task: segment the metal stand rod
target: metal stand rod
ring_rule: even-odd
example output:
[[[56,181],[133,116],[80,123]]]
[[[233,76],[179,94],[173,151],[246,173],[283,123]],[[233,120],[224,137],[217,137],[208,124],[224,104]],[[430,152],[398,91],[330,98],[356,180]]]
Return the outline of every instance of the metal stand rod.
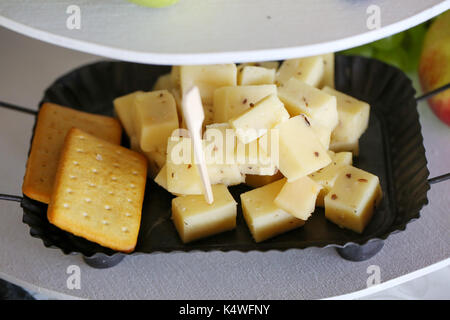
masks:
[[[427,99],[448,89],[450,89],[450,83],[449,83],[445,85],[429,92],[423,95],[416,98],[417,103],[418,102],[422,100]]]
[[[10,195],[4,194],[0,194],[0,200],[3,200],[16,202],[20,202],[24,199],[20,196]]]
[[[429,184],[433,184],[442,182],[450,179],[450,173],[446,173],[448,174],[445,174],[432,178],[428,180]]]
[[[34,115],[38,114],[37,113],[37,111],[26,108],[6,102],[0,101],[0,106],[2,107],[16,111],[17,111]]]

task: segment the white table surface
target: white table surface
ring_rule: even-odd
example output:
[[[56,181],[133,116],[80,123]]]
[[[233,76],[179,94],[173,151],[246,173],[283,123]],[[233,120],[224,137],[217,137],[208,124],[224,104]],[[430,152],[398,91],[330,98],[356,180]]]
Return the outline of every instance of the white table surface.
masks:
[[[450,0],[375,0],[367,1],[319,0],[181,0],[175,5],[163,9],[143,8],[123,0],[0,0],[0,25],[35,38],[69,48],[122,60],[158,64],[193,64],[243,62],[257,59],[264,60],[275,60],[319,54],[334,50],[341,50],[360,45],[391,35],[421,23],[450,8]],[[72,28],[71,17],[79,13],[79,28]],[[371,24],[372,17],[378,17],[379,24]]]
[[[389,237],[382,251],[370,260],[356,263],[343,260],[334,249],[322,249],[290,250],[286,252],[248,253],[230,252],[157,254],[128,257],[115,267],[104,270],[93,269],[85,264],[79,255],[64,256],[59,250],[45,248],[41,241],[30,236],[28,226],[22,223],[22,211],[18,204],[0,201],[0,277],[40,293],[40,297],[98,299],[312,299],[337,297],[374,299],[387,298],[450,298],[450,181],[432,186],[428,194],[430,203],[422,211],[422,218],[408,225],[407,230]],[[45,88],[57,77],[73,68],[101,58],[43,43],[0,28],[0,40],[3,45],[0,54],[0,99],[36,109]],[[34,120],[32,116],[0,108],[0,193],[21,195],[21,184]],[[425,104],[420,104],[419,109],[431,178],[450,171],[450,128],[439,122]],[[68,289],[67,284],[67,268],[72,265],[79,266],[81,273],[81,289]],[[381,284],[367,289],[367,268],[372,265],[380,266]]]

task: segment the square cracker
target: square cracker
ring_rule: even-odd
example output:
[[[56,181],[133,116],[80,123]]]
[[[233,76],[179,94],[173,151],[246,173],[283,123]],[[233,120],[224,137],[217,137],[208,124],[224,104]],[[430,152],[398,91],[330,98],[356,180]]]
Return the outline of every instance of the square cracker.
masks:
[[[45,203],[49,203],[53,187],[57,164],[59,159],[61,150],[67,133],[73,126],[93,135],[115,144],[120,144],[122,131],[120,123],[117,119],[110,117],[83,112],[51,103],[44,103],[39,112],[30,153],[27,164],[26,171],[22,188],[23,193],[30,198]]]
[[[118,251],[129,252],[134,250],[137,240],[140,224],[147,172],[147,159],[142,155],[133,151],[97,138],[73,127],[67,135],[61,155],[56,175],[54,188],[47,214],[48,219],[51,223],[64,230],[104,246]]]

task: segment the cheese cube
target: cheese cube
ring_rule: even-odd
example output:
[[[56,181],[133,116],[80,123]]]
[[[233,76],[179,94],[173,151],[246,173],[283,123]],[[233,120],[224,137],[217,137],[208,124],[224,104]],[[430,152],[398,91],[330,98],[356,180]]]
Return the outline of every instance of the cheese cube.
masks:
[[[203,194],[203,187],[198,167],[194,161],[194,156],[191,138],[169,139],[168,149],[167,168],[167,190],[172,193],[177,194]],[[243,183],[245,180],[245,175],[240,172],[240,167],[236,164],[229,164],[223,163],[221,157],[213,157],[207,159],[207,171],[212,185],[217,184],[223,184],[228,186]],[[184,153],[184,159],[178,159],[181,152],[186,152],[190,155]],[[208,149],[204,147],[204,150]]]
[[[163,165],[159,172],[154,179],[155,183],[156,183],[167,191],[168,191],[167,180],[167,166],[165,165]],[[172,194],[176,196],[181,196],[181,194],[173,193]]]
[[[281,209],[275,205],[274,200],[287,180],[282,179],[281,180],[271,183],[259,188],[240,194],[243,213],[244,218],[253,237],[256,242],[260,242],[304,225],[305,221],[296,218],[287,212]]]
[[[352,165],[352,152],[343,152],[335,153],[331,151],[328,151],[332,161],[329,165],[309,175],[310,178],[321,185],[323,187],[320,191],[317,197],[316,205],[322,207],[324,206],[324,198],[325,196],[333,186],[337,177],[340,172],[341,168],[346,165]]]
[[[233,131],[227,123],[223,124],[214,124],[207,126],[204,135],[204,145],[205,159],[211,184],[236,185],[245,182],[245,174],[242,174],[238,165],[235,161],[235,151],[236,137]]]
[[[243,63],[238,66],[238,68],[242,68],[246,66],[256,66],[265,68],[270,69],[278,69],[279,65],[279,62],[275,61],[265,61],[261,62],[255,62]]]
[[[341,170],[333,186],[324,198],[325,208],[325,217],[329,220],[341,227],[352,230],[358,233],[362,233],[372,217],[376,207],[380,204],[382,193],[378,177],[372,174],[352,166],[344,166]]]
[[[236,226],[237,206],[236,202],[225,185],[214,185],[212,189],[214,200],[213,204],[208,204],[205,200],[203,195],[192,195],[177,197],[172,200],[172,219],[174,224],[183,243],[186,243],[220,233],[234,229]]]
[[[272,175],[246,175],[245,182],[248,186],[250,186],[254,188],[257,188],[268,184],[274,182],[283,178],[283,176],[279,170],[274,174]]]
[[[204,115],[204,119],[203,126],[204,128],[207,124],[208,125],[215,123],[214,118],[214,112],[213,105],[211,104],[203,104]]]
[[[153,91],[164,90],[166,90],[171,91],[174,87],[173,83],[172,82],[172,77],[170,73],[166,74],[165,74],[158,77],[153,87]]]
[[[305,115],[303,115],[308,121],[310,123],[311,127],[319,140],[324,147],[324,148],[328,150],[330,145],[331,137],[333,129],[322,124],[309,118]]]
[[[337,109],[339,122],[332,134],[332,141],[342,143],[347,143],[354,142],[360,138],[368,126],[370,110],[370,107],[368,103],[361,101],[343,93],[335,90],[329,87],[326,87],[321,90],[336,97],[337,101]]]
[[[200,65],[180,66],[179,72],[181,91],[182,95],[196,85],[199,89],[203,104],[213,104],[213,95],[215,90],[221,87],[228,86],[236,86],[237,82],[237,69],[235,64],[222,64],[218,65]]]
[[[181,89],[181,78],[180,74],[181,66],[172,66],[170,74],[171,78],[171,81],[174,88]]]
[[[331,161],[326,149],[322,145],[308,122],[304,116],[301,115],[291,118],[287,121],[282,123],[275,128],[278,129],[279,169],[288,180],[290,182],[314,172],[328,165]],[[266,148],[271,144],[264,143],[259,143],[266,153],[270,155],[270,151]]]
[[[319,85],[323,77],[325,68],[324,67],[324,62],[322,56],[313,56],[315,57],[310,57],[295,59],[289,59],[284,61],[280,67],[277,73],[276,77],[276,81],[280,84],[284,84],[292,78],[295,78],[304,82],[311,86],[316,87]]]
[[[314,211],[317,196],[322,188],[322,186],[307,176],[304,176],[292,182],[286,182],[274,200],[274,204],[299,219],[306,221]]]
[[[218,184],[222,184],[227,186],[231,186],[240,184],[245,182],[245,175],[239,172],[239,167],[234,165],[222,165],[224,166],[216,165],[208,165],[207,169],[210,179],[212,185]],[[159,172],[154,179],[156,183],[168,191],[167,178],[167,166],[163,165]],[[177,195],[182,195],[181,193],[171,192],[172,194]]]
[[[156,151],[165,152],[167,140],[174,130],[179,128],[178,119],[175,100],[172,94],[165,90],[137,94],[135,98],[135,103],[133,115],[137,136],[142,150],[146,152]]]
[[[203,194],[203,187],[198,168],[195,164],[194,159],[194,154],[191,139],[186,137],[178,138],[172,137],[168,139],[167,150],[167,159],[166,163],[167,169],[167,190],[172,193],[188,195],[191,194]]]
[[[335,57],[334,53],[327,53],[329,54],[324,54],[320,56],[323,58],[324,68],[324,73],[320,84],[319,87],[322,88],[326,86],[333,88],[335,87],[335,78],[334,80],[335,72]]]
[[[278,163],[273,159],[266,155],[259,145],[258,140],[253,141],[245,145],[237,139],[235,132],[228,123],[207,125],[204,135],[205,142],[205,157],[208,164],[214,164],[218,165],[223,164],[230,165],[234,165],[232,169],[228,169],[225,165],[225,171],[231,170],[235,171],[235,165],[239,169],[244,178],[246,174],[269,175],[273,175],[277,170]],[[238,183],[237,175],[229,175],[233,176],[237,179],[230,179]],[[221,182],[227,185],[232,184]],[[215,171],[222,168],[218,167]],[[244,182],[239,180],[239,183]]]
[[[212,185],[217,184],[222,184],[227,186],[231,186],[240,184],[245,182],[245,174],[240,171],[240,167],[236,164],[232,165],[220,164],[207,164],[207,171]]]
[[[245,174],[258,175],[266,175],[270,176],[275,174],[278,170],[278,157],[274,158],[268,156],[259,144],[259,140],[255,140],[247,144],[243,144],[238,141],[237,148],[237,153],[236,158],[240,168],[240,171]],[[240,155],[243,150],[243,157]]]
[[[272,94],[277,94],[277,87],[274,85],[259,85],[257,86],[246,86],[224,87],[215,90],[213,100],[214,122],[219,123],[227,122],[230,119],[240,115],[263,98]]]
[[[186,128],[186,125],[184,124],[184,120],[182,108],[182,101],[181,92],[179,88],[172,88],[171,91],[176,103],[177,112],[179,123],[179,127],[182,128]]]
[[[224,164],[236,164],[236,151],[237,139],[234,131],[228,123],[215,123],[206,126],[204,133],[205,147],[205,158],[207,163]]]
[[[266,133],[278,124],[288,120],[289,118],[289,114],[284,107],[282,102],[278,99],[276,95],[271,95],[261,100],[252,107],[239,116],[228,121],[236,132],[236,135],[241,142],[245,144],[252,142]]]
[[[205,156],[207,164],[216,164],[216,169],[210,168],[211,172],[221,170],[220,165],[226,165],[224,169],[233,171],[235,174],[231,174],[224,179],[228,179],[232,177],[233,184],[238,184],[244,182],[236,176],[235,168],[236,166],[244,178],[246,174],[273,175],[277,170],[277,163],[267,156],[261,148],[256,140],[248,144],[244,144],[238,140],[234,131],[228,123],[222,123],[220,124],[214,124],[207,126],[204,134],[205,144]],[[233,185],[226,182],[220,182],[229,185]],[[233,168],[226,168],[231,164]]]
[[[154,179],[155,182],[160,186],[166,190],[168,189],[167,184],[167,166],[165,165],[163,165],[159,172]]]
[[[338,125],[338,115],[336,102],[336,98],[297,79],[293,78],[288,81],[278,89],[278,95],[280,99],[284,104],[291,116],[295,116],[301,114],[305,114],[313,121],[331,130],[332,130]]]
[[[141,91],[137,91],[132,93],[119,97],[113,100],[114,110],[120,121],[126,133],[130,139],[130,143],[132,138],[136,135],[135,129],[135,125],[133,119],[133,112],[135,97],[139,94],[144,93]]]
[[[359,154],[359,139],[352,141],[344,142],[346,141],[336,141],[332,134],[329,149],[335,152],[340,152],[347,151],[353,153],[353,156],[358,156]]]
[[[275,69],[269,69],[261,67],[251,66],[246,66],[242,68],[238,68],[238,77],[237,79],[238,85],[256,85],[273,84],[275,80]]]

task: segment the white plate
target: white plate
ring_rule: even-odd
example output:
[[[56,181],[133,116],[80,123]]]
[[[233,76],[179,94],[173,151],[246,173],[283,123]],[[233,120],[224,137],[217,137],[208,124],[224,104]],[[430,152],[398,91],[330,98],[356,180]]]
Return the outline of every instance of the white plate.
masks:
[[[167,8],[157,9],[140,7],[123,0],[0,0],[0,25],[37,39],[73,49],[120,60],[156,64],[200,64],[271,60],[305,56],[346,49],[385,37],[418,24],[450,8],[450,0],[319,0],[180,0],[178,4]],[[69,11],[74,4],[80,9],[80,29],[67,28],[67,22],[76,21],[71,18],[76,11]],[[376,25],[371,23],[378,7],[380,15],[380,28],[372,29]]]

